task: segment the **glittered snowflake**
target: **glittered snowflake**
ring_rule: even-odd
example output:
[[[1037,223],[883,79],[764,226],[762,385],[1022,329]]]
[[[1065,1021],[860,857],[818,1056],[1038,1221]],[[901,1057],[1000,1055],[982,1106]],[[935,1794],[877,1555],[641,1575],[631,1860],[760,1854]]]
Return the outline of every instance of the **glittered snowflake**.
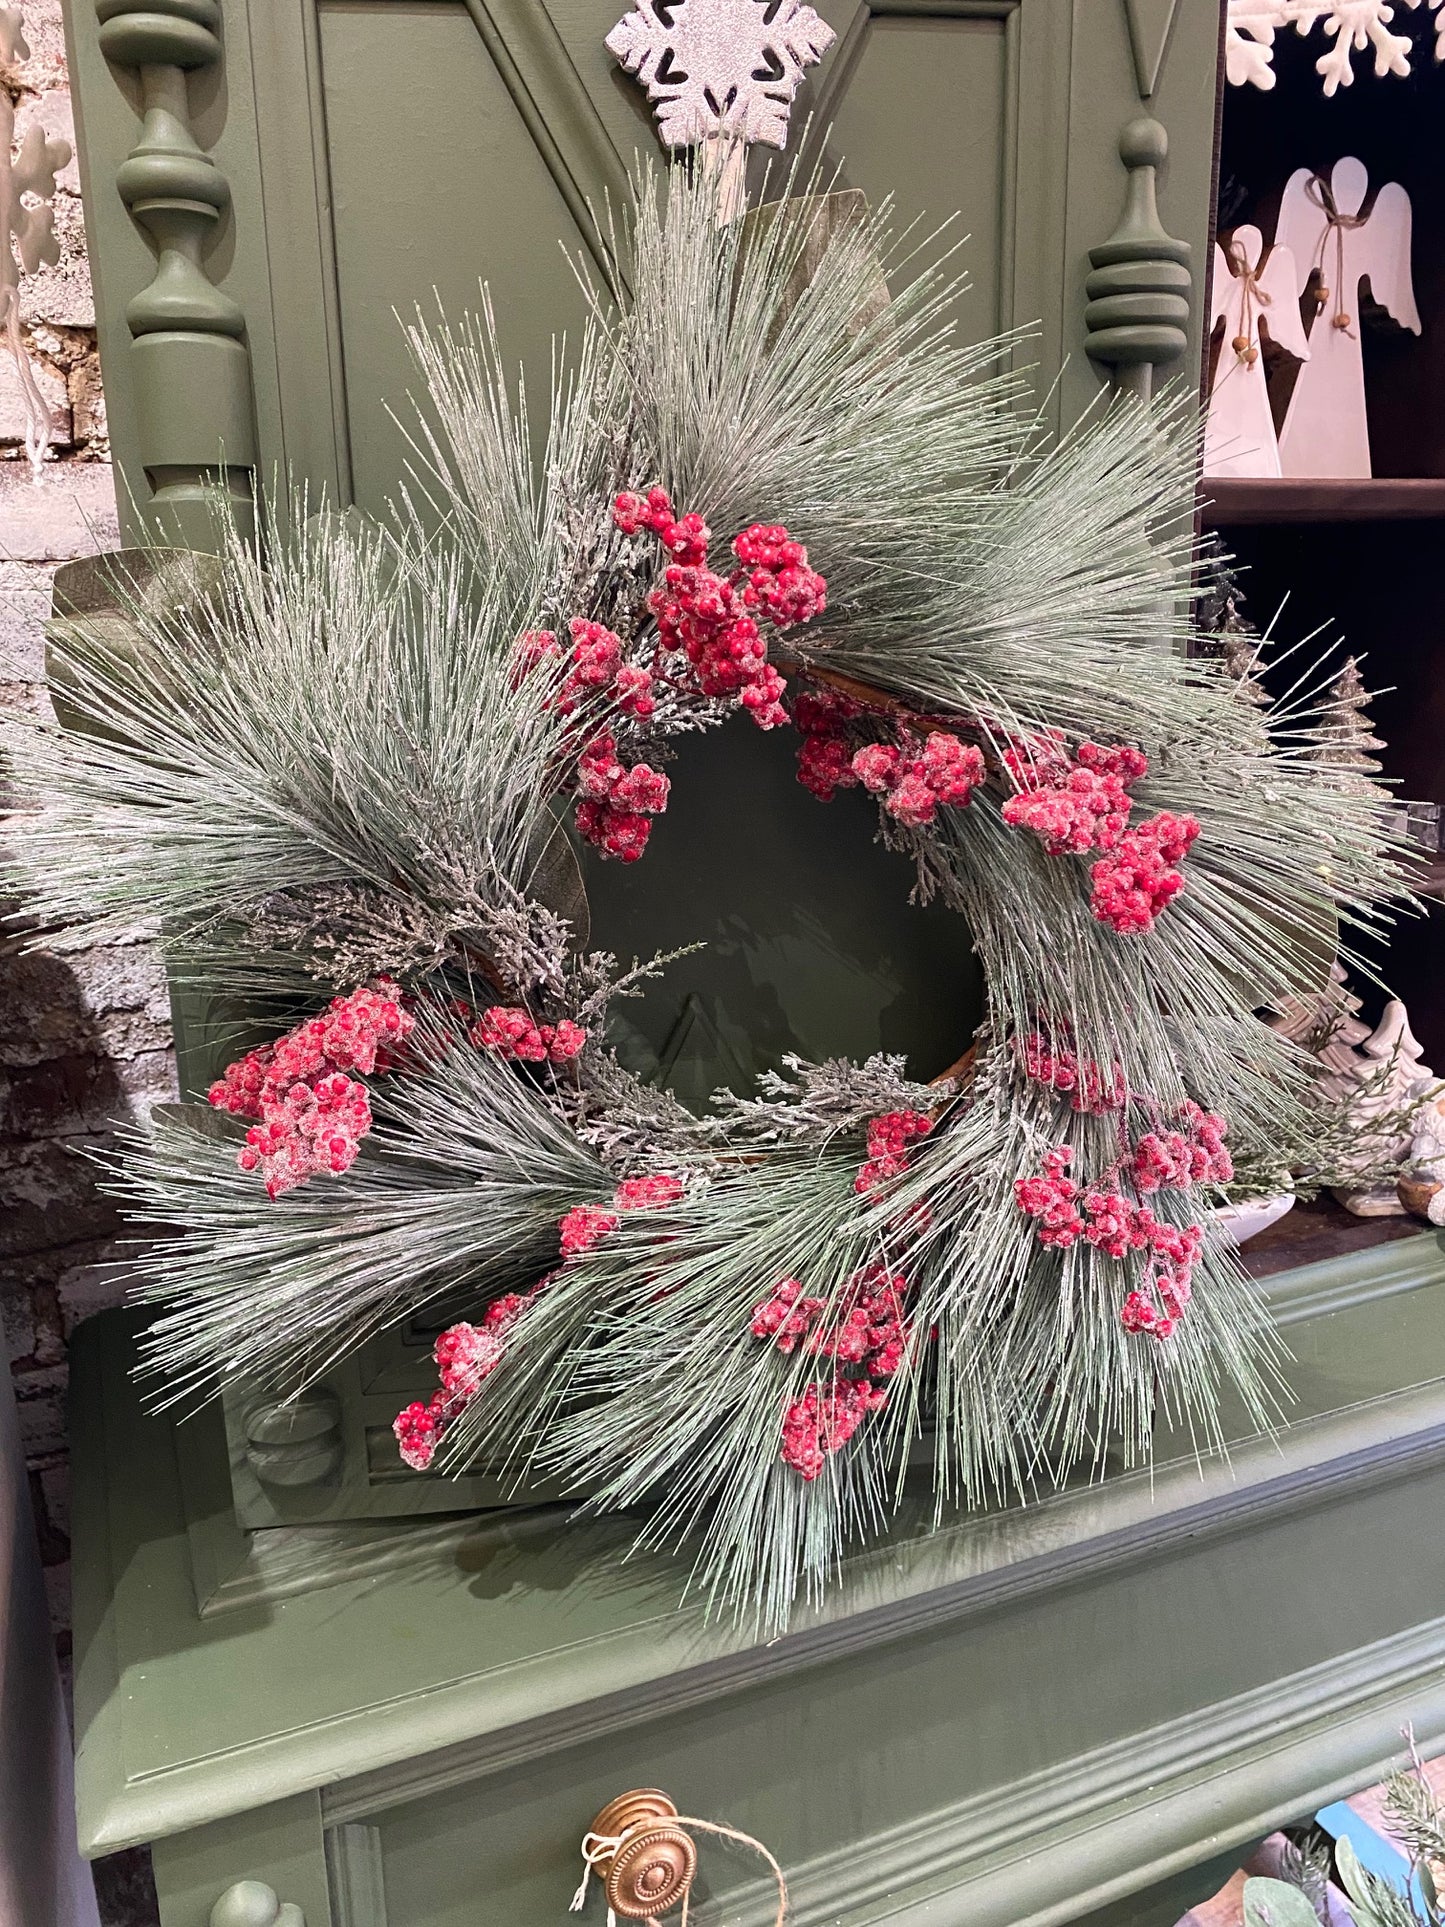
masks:
[[[791,105],[806,68],[817,61],[836,38],[834,32],[804,0],[783,0],[774,8],[762,0],[644,0],[612,29],[605,44],[622,66],[642,81],[656,110],[660,137],[670,147],[687,147],[721,136],[747,143],[760,142],[780,149],[785,144]]]
[[[1419,10],[1422,0],[1233,0],[1231,0],[1228,3],[1225,32],[1226,78],[1234,85],[1252,84],[1266,90],[1274,86],[1273,45],[1275,31],[1291,24],[1304,36],[1320,25],[1332,43],[1316,63],[1327,97],[1354,81],[1354,54],[1373,50],[1375,76],[1408,75],[1413,44],[1410,35],[1390,30],[1401,8]],[[1435,58],[1445,60],[1445,0],[1423,0],[1434,19]]]

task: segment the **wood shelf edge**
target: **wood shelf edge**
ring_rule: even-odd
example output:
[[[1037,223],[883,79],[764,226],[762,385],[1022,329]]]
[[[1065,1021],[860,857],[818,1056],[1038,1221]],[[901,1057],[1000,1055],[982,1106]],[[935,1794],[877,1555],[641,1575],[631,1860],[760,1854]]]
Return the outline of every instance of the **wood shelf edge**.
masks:
[[[1284,479],[1204,477],[1200,485],[1200,513],[1206,526],[1285,524],[1374,520],[1445,518],[1445,477],[1393,478]]]

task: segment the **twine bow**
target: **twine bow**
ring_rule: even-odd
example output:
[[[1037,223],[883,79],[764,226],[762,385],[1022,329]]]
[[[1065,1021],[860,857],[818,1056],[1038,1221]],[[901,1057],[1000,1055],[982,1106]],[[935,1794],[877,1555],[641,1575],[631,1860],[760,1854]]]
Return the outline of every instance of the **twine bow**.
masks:
[[[788,1904],[786,1880],[779,1863],[764,1844],[749,1834],[720,1824],[692,1817],[668,1815],[667,1825],[697,1829],[751,1848],[767,1863],[776,1883],[779,1899],[773,1927],[784,1927]],[[584,1907],[590,1879],[595,1869],[615,1856],[626,1836],[605,1836],[589,1831],[582,1837],[581,1850],[584,1866],[582,1878],[570,1902],[569,1911],[578,1914]],[[687,1927],[689,1916],[689,1893],[685,1887],[682,1897],[679,1927]],[[617,1927],[615,1911],[608,1905],[605,1927]]]
[[[1228,244],[1228,257],[1236,277],[1242,286],[1243,294],[1241,310],[1242,334],[1247,350],[1257,351],[1255,340],[1255,308],[1272,306],[1272,296],[1259,284],[1259,271],[1250,267],[1243,243],[1235,236]],[[1236,352],[1243,355],[1246,350],[1240,350],[1236,341]]]
[[[1306,196],[1324,214],[1327,225],[1321,236],[1313,269],[1319,273],[1322,283],[1326,278],[1324,260],[1330,241],[1334,237],[1337,264],[1333,287],[1334,308],[1331,325],[1345,332],[1350,332],[1353,317],[1343,307],[1345,270],[1344,259],[1344,236],[1346,231],[1358,229],[1366,224],[1367,217],[1362,214],[1349,215],[1341,213],[1335,202],[1329,182],[1322,175],[1314,174],[1306,184]]]

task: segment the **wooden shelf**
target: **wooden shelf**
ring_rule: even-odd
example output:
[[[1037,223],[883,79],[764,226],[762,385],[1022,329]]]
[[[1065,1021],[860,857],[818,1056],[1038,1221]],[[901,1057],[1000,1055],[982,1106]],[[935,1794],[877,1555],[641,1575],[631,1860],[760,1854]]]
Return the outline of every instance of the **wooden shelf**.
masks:
[[[1395,1240],[1416,1236],[1428,1228],[1411,1216],[1363,1218],[1353,1215],[1328,1195],[1324,1194],[1309,1203],[1301,1202],[1276,1223],[1246,1242],[1240,1251],[1245,1268],[1253,1278],[1262,1279],[1320,1261],[1350,1257]]]
[[[1202,485],[1201,514],[1206,525],[1345,522],[1445,517],[1445,478],[1377,478],[1291,479],[1205,477]]]

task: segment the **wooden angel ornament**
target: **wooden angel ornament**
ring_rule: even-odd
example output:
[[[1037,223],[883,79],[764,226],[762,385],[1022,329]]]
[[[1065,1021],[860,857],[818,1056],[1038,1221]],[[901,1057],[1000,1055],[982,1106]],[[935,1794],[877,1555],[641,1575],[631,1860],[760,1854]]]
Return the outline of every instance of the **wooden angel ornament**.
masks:
[[[1262,231],[1250,225],[1237,228],[1224,246],[1215,245],[1212,325],[1225,324],[1208,405],[1204,451],[1204,474],[1214,476],[1279,477],[1282,473],[1279,447],[1270,405],[1262,343],[1266,341],[1305,362],[1311,352],[1299,314],[1298,295],[1301,277],[1289,248],[1276,244],[1265,255]]]
[[[1362,284],[1368,283],[1370,298],[1410,332],[1422,332],[1411,278],[1411,204],[1406,190],[1396,182],[1382,186],[1365,214],[1369,176],[1363,162],[1349,156],[1338,161],[1327,179],[1304,167],[1294,172],[1285,188],[1276,231],[1276,242],[1289,250],[1297,264],[1300,293],[1312,286],[1317,312],[1309,331],[1309,359],[1302,365],[1279,437],[1281,468],[1285,477],[1367,477],[1372,474],[1359,320]]]

